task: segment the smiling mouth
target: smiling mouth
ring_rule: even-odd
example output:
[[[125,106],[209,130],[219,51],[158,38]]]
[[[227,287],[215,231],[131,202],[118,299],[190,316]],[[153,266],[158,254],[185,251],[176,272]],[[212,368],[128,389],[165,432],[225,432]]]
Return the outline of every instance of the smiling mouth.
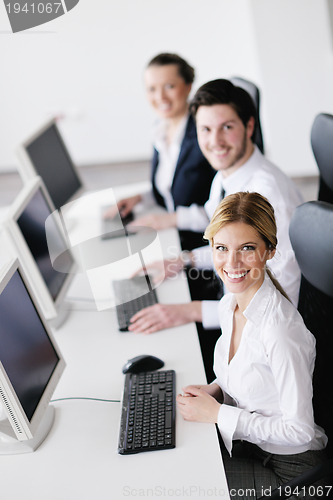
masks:
[[[219,150],[215,150],[213,151],[214,155],[219,156],[217,157],[222,157],[226,155],[228,153],[228,149],[223,149]]]
[[[237,279],[245,277],[250,271],[250,270],[239,273],[228,273],[227,271],[223,271],[227,274],[228,278],[233,279]]]
[[[159,105],[159,109],[163,111],[169,110],[171,108],[171,104],[169,103],[163,103]]]

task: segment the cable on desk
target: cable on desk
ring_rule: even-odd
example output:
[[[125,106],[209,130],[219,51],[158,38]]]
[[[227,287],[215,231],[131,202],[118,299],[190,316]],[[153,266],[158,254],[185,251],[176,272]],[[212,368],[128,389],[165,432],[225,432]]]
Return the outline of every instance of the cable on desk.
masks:
[[[119,403],[122,401],[118,400],[111,400],[98,398],[82,397],[66,397],[64,398],[59,398],[50,400],[50,403],[59,401],[70,400],[87,400],[105,402],[112,402]]]
[[[65,305],[66,305],[68,310],[75,311],[97,311],[96,300],[93,298],[70,297],[67,297],[65,301]],[[107,307],[105,310],[109,311],[114,309],[116,304],[114,301],[107,300]]]

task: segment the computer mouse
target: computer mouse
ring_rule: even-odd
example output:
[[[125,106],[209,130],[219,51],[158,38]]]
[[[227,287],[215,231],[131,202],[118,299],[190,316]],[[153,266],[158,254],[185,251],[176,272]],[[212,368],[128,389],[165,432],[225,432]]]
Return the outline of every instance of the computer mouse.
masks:
[[[153,371],[163,367],[165,363],[160,359],[154,356],[150,355],[141,355],[133,358],[127,361],[122,370],[124,374],[129,373],[134,373],[134,374],[146,371]]]

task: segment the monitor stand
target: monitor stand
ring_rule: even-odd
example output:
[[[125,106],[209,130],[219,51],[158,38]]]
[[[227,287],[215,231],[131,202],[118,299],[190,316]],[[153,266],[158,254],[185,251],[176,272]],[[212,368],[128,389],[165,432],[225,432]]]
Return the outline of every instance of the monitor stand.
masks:
[[[29,453],[35,451],[48,435],[53,424],[55,412],[54,407],[49,404],[33,438],[23,441],[19,441],[16,437],[10,423],[7,418],[0,420],[0,455],[7,455]],[[0,418],[1,416],[1,409],[2,411],[2,418],[5,413],[0,404]]]
[[[50,327],[55,329],[58,330],[67,319],[71,312],[68,308],[66,302],[66,300],[64,300],[61,305],[57,308],[57,316],[47,321],[49,322]]]

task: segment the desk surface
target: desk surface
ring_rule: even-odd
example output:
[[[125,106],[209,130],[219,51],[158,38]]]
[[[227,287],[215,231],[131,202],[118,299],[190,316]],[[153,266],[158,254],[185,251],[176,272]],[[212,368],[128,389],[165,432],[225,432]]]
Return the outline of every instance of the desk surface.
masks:
[[[0,457],[1,471],[1,497],[7,500],[76,500],[137,498],[186,497],[195,499],[204,497],[219,498],[229,498],[215,427],[211,424],[185,422],[178,411],[176,418],[176,449],[157,451],[127,456],[117,455],[120,411],[120,403],[83,400],[66,400],[52,403],[56,410],[54,424],[49,435],[33,454]],[[72,311],[66,322],[54,334],[67,365],[66,369],[54,394],[54,398],[84,397],[121,400],[124,381],[122,367],[128,358],[141,354],[152,354],[165,360],[165,369],[175,369],[177,392],[181,392],[182,387],[191,383],[205,383],[205,376],[195,324],[184,325],[147,336],[118,331],[115,309],[102,311]],[[163,282],[157,289],[159,300],[165,302],[186,301],[190,298],[185,277],[180,274],[176,279]],[[177,246],[176,231],[161,232],[162,240],[173,241]]]

